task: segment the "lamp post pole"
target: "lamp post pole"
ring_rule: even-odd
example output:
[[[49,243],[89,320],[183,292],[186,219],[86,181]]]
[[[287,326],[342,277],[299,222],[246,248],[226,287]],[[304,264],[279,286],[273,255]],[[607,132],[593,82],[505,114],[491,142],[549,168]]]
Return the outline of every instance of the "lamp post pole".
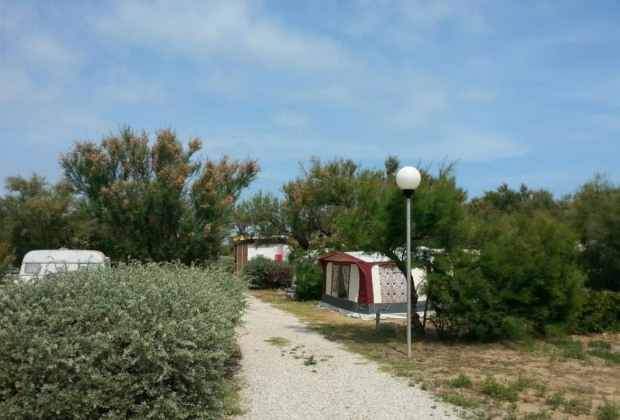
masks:
[[[411,196],[414,190],[410,190],[411,194],[406,196],[406,215],[407,221],[406,225],[407,237],[407,274],[406,278],[407,284],[407,357],[411,357]]]
[[[407,262],[407,267],[406,278],[407,286],[406,290],[407,296],[407,357],[411,357],[411,198],[415,189],[419,186],[421,180],[421,176],[418,170],[413,167],[403,167],[396,175],[396,180],[397,184],[402,191],[406,198],[406,222],[407,248],[406,252]]]

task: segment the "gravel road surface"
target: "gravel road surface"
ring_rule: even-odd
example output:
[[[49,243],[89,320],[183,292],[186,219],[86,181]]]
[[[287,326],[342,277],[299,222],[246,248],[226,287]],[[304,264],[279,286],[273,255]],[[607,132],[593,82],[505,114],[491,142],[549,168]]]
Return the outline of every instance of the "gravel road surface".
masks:
[[[249,308],[244,317],[245,324],[240,330],[240,344],[243,355],[240,374],[244,383],[242,395],[245,414],[235,419],[269,420],[288,419],[459,419],[454,407],[433,399],[429,394],[415,387],[408,386],[407,382],[379,370],[377,366],[362,357],[344,350],[338,345],[307,329],[297,318],[250,296]]]

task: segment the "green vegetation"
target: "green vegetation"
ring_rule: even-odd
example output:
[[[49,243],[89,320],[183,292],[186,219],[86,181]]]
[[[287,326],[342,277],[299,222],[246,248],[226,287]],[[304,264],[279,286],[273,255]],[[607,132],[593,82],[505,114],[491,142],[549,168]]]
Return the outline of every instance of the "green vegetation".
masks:
[[[450,381],[449,384],[451,387],[458,388],[467,388],[472,386],[473,382],[468,376],[462,373],[458,375],[458,377]]]
[[[401,162],[388,156],[382,168],[365,168],[350,159],[340,158],[324,161],[314,158],[300,168],[299,175],[281,186],[282,198],[263,190],[241,202],[239,194],[255,180],[260,169],[254,160],[232,161],[225,157],[218,161],[196,157],[203,145],[197,138],[183,144],[172,129],[159,130],[151,143],[148,134],[126,128],[97,142],[80,142],[60,159],[65,179],[52,186],[36,174],[29,180],[18,177],[6,178],[7,195],[0,198],[0,277],[29,250],[62,247],[99,249],[115,261],[149,261],[209,265],[218,259],[233,228],[237,234],[258,239],[283,237],[292,248],[290,261],[278,264],[258,260],[245,274],[253,288],[287,287],[295,276],[298,300],[315,299],[321,296],[321,270],[316,259],[332,251],[353,250],[384,253],[405,273],[405,201],[394,179]],[[599,174],[571,195],[556,200],[546,189],[533,190],[524,185],[514,191],[506,184],[468,201],[467,192],[458,186],[455,164],[443,164],[434,171],[422,167],[422,181],[412,198],[412,247],[428,251],[416,253],[414,265],[433,269],[424,291],[435,304],[434,327],[442,338],[493,341],[620,331],[620,188]],[[413,326],[417,334],[425,334],[423,325],[414,313]],[[412,305],[416,304],[418,291],[413,290]]]
[[[466,203],[467,193],[457,186],[454,165],[444,165],[435,173],[422,169],[422,183],[413,196],[412,245],[440,249],[432,261],[423,252],[413,264],[433,267],[425,290],[434,302],[437,316],[432,322],[443,338],[461,338],[485,340],[520,339],[544,336],[563,336],[569,333],[620,332],[620,293],[617,280],[620,276],[620,189],[600,176],[585,185],[574,195],[557,200],[547,190],[532,190],[524,185],[514,191],[505,184]],[[383,253],[393,260],[402,271],[406,271],[402,251],[406,241],[403,196],[393,180],[400,163],[395,157],[388,157],[382,170],[364,168],[349,159],[336,159],[325,162],[312,158],[297,178],[283,184],[283,199],[261,192],[238,206],[239,232],[287,236],[293,250],[292,259],[296,272],[307,273],[306,266],[328,252],[342,250],[358,250]],[[301,275],[299,286],[301,299],[318,298],[321,292],[318,277]],[[414,319],[414,327],[418,333],[423,333],[421,323]],[[597,210],[597,200],[601,200],[603,211]],[[414,292],[412,304],[418,300]]]
[[[505,386],[501,384],[495,379],[491,377],[487,377],[479,386],[481,392],[491,397],[491,398],[503,401],[508,401],[512,402],[517,401],[518,397],[518,390],[513,386]]]
[[[562,357],[570,359],[586,360],[586,355],[584,351],[583,343],[569,339],[553,340],[552,342],[554,345],[562,350]]]
[[[300,261],[295,266],[295,277],[296,281],[295,288],[295,298],[302,301],[313,300],[317,300],[321,298],[321,293],[323,273],[322,267],[317,263],[313,261]]]
[[[304,366],[312,366],[317,364],[317,360],[316,360],[314,355],[311,355],[306,358],[305,357],[304,363],[303,361]]]
[[[479,406],[479,402],[474,399],[470,397],[463,396],[458,394],[447,394],[442,396],[442,400],[451,404],[468,409],[475,408]]]
[[[597,412],[596,414],[598,420],[617,420],[620,416],[620,407],[618,404],[605,400],[605,403],[597,408]]]
[[[223,271],[175,265],[129,265],[108,270],[64,272],[34,283],[17,283],[4,286],[0,300],[0,411],[4,418],[140,418],[218,418],[230,409],[230,383],[225,378],[232,373],[240,356],[236,343],[235,327],[239,324],[245,301],[245,284],[234,276]]]
[[[245,281],[247,281],[251,288],[258,289],[265,289],[283,287],[289,287],[292,279],[292,268],[289,263],[282,261],[277,261],[271,260],[263,256],[258,256],[248,261],[243,268],[242,274]]]
[[[269,339],[264,341],[278,347],[285,347],[290,345],[291,344],[290,340],[284,337],[272,337]]]

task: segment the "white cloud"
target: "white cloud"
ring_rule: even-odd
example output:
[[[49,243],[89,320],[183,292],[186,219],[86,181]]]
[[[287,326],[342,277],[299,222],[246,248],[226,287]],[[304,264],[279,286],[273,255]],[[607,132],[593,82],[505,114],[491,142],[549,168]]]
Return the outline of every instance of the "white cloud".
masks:
[[[8,4],[7,2],[3,2],[0,6],[0,30],[2,31],[13,32],[20,28],[24,20],[28,19],[32,12],[31,8],[27,4],[15,2],[12,4]]]
[[[347,53],[332,39],[310,34],[288,27],[279,19],[268,16],[260,7],[260,2],[226,1],[196,2],[192,1],[164,1],[150,2],[137,0],[115,2],[114,14],[99,18],[96,27],[108,36],[115,38],[120,37],[134,45],[160,54],[173,55],[184,54],[188,59],[208,64],[217,58],[257,64],[264,66],[280,66],[306,71],[327,71],[339,68],[347,61]]]
[[[438,89],[428,89],[417,92],[411,92],[409,96],[402,98],[402,103],[393,110],[387,120],[391,125],[401,127],[413,127],[429,125],[434,117],[445,112],[450,109],[451,103],[446,92]]]
[[[78,60],[71,50],[47,32],[31,32],[25,33],[23,37],[19,42],[17,48],[27,61],[29,65],[44,70],[53,72],[57,74],[68,71],[73,72],[74,68],[78,65]]]
[[[466,2],[439,0],[432,1],[420,0],[366,0],[356,3],[357,7],[351,7],[350,19],[345,19],[342,25],[344,33],[353,38],[366,39],[370,42],[388,43],[395,48],[402,49],[422,48],[429,39],[444,26],[456,26],[464,36],[478,36],[487,34],[490,30],[482,12],[484,6],[483,2],[473,1]]]
[[[311,120],[306,115],[299,113],[283,110],[281,111],[279,111],[273,115],[273,119],[276,124],[281,127],[295,129],[304,128],[308,126]]]
[[[502,135],[487,133],[463,133],[447,136],[436,142],[426,142],[422,145],[417,146],[415,150],[420,158],[439,161],[444,159],[461,161],[466,162],[481,162],[525,156],[528,150],[525,146]]]
[[[487,89],[478,88],[474,87],[467,87],[458,90],[457,94],[457,98],[463,102],[467,104],[483,104],[488,103],[493,101],[495,97],[494,93]]]
[[[94,96],[99,101],[104,104],[123,105],[144,105],[155,106],[164,103],[166,99],[165,89],[159,81],[151,80],[147,77],[141,76],[127,69],[114,67],[109,69],[98,87],[95,88],[96,92]]]

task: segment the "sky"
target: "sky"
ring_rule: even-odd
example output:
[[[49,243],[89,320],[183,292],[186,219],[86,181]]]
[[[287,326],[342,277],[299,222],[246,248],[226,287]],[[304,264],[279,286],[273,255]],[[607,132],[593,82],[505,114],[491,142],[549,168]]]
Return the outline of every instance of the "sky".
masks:
[[[235,160],[257,159],[262,170],[244,198],[260,190],[278,195],[283,184],[297,177],[313,156],[326,162],[335,158],[352,159],[362,167],[381,169],[387,156],[398,156],[402,165],[413,165],[435,172],[442,165],[455,161],[457,184],[475,198],[506,183],[511,187],[546,188],[558,198],[573,192],[600,172],[615,184],[620,183],[620,0],[531,0],[509,1],[483,0],[227,0],[223,1],[153,0],[72,1],[0,0],[0,177],[43,175],[51,184],[62,178],[59,156],[72,150],[76,141],[97,142],[127,126],[154,136],[159,129],[172,128],[184,143],[198,136],[203,142],[201,159],[220,159],[224,154]]]

